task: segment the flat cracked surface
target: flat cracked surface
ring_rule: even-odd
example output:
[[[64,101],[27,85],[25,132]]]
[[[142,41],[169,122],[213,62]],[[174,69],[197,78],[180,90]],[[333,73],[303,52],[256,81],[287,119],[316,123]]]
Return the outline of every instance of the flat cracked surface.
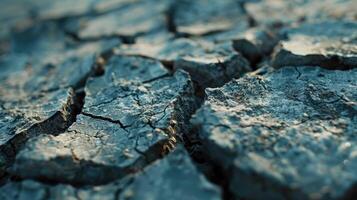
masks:
[[[289,66],[314,65],[319,65],[323,67],[335,69],[346,69],[355,68],[357,65],[357,51],[356,47],[357,41],[357,23],[350,21],[327,21],[329,22],[310,23],[304,24],[298,27],[285,30],[283,32],[288,38],[286,41],[282,41],[280,49],[276,53],[273,63],[274,67]]]
[[[193,113],[194,107],[193,86],[187,73],[179,71],[172,75],[167,74],[161,64],[150,59],[130,57],[129,58],[113,57],[105,74],[101,77],[89,79],[85,88],[86,96],[82,114],[78,115],[75,123],[65,132],[57,136],[43,135],[28,141],[24,149],[19,152],[15,160],[12,173],[25,177],[55,180],[77,184],[98,184],[122,177],[131,172],[140,170],[146,163],[158,158],[165,152],[173,148],[176,142],[175,136],[182,134],[189,113]],[[117,75],[117,72],[125,72],[125,68],[132,69],[131,71],[132,78],[124,73]],[[27,168],[34,168],[41,169],[29,173]],[[48,168],[57,169],[49,171]],[[114,62],[120,58],[120,62]],[[84,170],[87,166],[88,170]]]
[[[34,200],[46,198],[47,199],[61,199],[65,198],[84,199],[139,199],[183,199],[181,198],[192,200],[206,199],[213,200],[220,199],[220,191],[218,187],[211,184],[199,173],[190,159],[188,154],[181,145],[176,150],[163,159],[154,163],[149,167],[136,175],[108,184],[99,186],[90,186],[79,188],[75,188],[69,185],[62,184],[54,186],[39,183],[39,182],[28,180],[21,182],[10,182],[2,187],[0,193],[0,197],[5,200],[9,199],[27,199],[29,195]],[[152,192],[147,193],[148,189]]]
[[[258,23],[267,26],[280,26],[285,24],[294,23],[307,20],[307,21],[332,20],[340,19],[347,20],[356,20],[356,14],[352,10],[356,8],[356,3],[352,0],[330,0],[326,1],[322,0],[309,1],[293,0],[289,1],[279,0],[261,0],[263,1],[248,2],[245,6],[247,11],[254,19]]]
[[[238,80],[233,81],[220,88],[207,90],[207,100],[195,115],[192,120],[193,125],[197,127],[199,136],[205,143],[207,150],[211,157],[233,176],[230,188],[237,196],[260,198],[266,197],[283,199],[288,198],[341,198],[357,181],[355,170],[357,164],[356,143],[356,86],[356,70],[333,72],[313,67],[287,67],[272,73],[262,76],[246,76]]]
[[[122,46],[115,50],[116,54],[131,55],[136,55],[154,58],[160,60],[165,63],[170,63],[174,70],[181,69],[188,71],[191,75],[193,80],[205,87],[215,87],[223,85],[226,82],[233,78],[242,76],[246,72],[250,71],[251,69],[248,62],[240,53],[235,51],[231,41],[218,44],[215,44],[209,41],[199,41],[183,38],[172,40],[163,43],[163,42],[154,43],[146,42],[136,44],[128,46]]]
[[[56,1],[36,0],[0,0],[0,199],[138,199],[217,200],[258,199],[357,199],[357,70],[357,46],[356,3],[352,0],[147,0],[60,0]]]
[[[231,0],[222,1],[206,0],[200,0],[192,2],[187,0],[182,1],[176,1],[172,6],[173,11],[172,18],[172,22],[175,26],[178,32],[185,33],[192,35],[198,35],[207,34],[211,32],[221,31],[226,30],[233,28],[237,21],[244,21],[246,16],[244,14],[243,9],[237,1]],[[247,22],[243,22],[239,25],[244,26],[248,26]]]

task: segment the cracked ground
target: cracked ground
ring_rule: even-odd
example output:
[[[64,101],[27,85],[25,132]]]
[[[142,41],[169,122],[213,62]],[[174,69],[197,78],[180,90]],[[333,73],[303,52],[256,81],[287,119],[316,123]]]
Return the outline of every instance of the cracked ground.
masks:
[[[101,0],[0,0],[0,200],[88,199],[99,200],[168,200],[303,199],[357,199],[357,2],[353,0]]]

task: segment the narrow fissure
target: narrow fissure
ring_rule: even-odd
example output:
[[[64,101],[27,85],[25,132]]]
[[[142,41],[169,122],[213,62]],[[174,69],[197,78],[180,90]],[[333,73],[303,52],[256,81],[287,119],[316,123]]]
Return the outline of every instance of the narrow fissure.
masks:
[[[110,118],[102,116],[94,115],[90,113],[82,112],[80,114],[90,117],[94,119],[97,119],[110,122],[114,124],[118,124],[123,130],[127,130],[126,129],[128,126],[123,125],[121,121],[120,123],[120,120],[114,120]]]
[[[174,34],[177,34],[177,30],[176,25],[174,21],[174,13],[175,11],[173,3],[172,5],[170,5],[169,9],[165,12],[166,22],[166,26],[168,31]]]
[[[222,199],[226,200],[230,200],[232,196],[228,188],[228,183],[226,179],[221,177],[228,177],[224,175],[224,171],[217,165],[212,161],[210,160],[208,155],[206,155],[202,142],[197,136],[197,132],[190,122],[188,132],[183,134],[183,142],[184,146],[189,153],[191,159],[197,168],[207,179],[207,180],[220,187],[222,192]],[[195,112],[204,104],[205,96],[205,88],[198,84],[199,83],[194,83],[195,95],[197,99],[199,105]],[[194,113],[190,116],[192,117]]]
[[[75,33],[69,31],[65,31],[65,33],[68,37],[77,42],[96,42],[98,41],[108,39],[106,40],[113,39],[118,39],[124,44],[135,44],[136,40],[137,37],[141,35],[140,34],[138,35],[129,36],[123,35],[112,35],[95,37],[87,38],[81,38]]]

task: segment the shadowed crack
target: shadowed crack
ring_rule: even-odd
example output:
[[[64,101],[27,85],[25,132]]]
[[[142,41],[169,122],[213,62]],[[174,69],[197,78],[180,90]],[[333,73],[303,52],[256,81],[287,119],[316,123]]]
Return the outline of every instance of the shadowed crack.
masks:
[[[105,39],[120,39],[120,41],[124,44],[135,44],[135,42],[136,38],[141,36],[144,33],[139,33],[135,35],[130,36],[120,35],[114,35],[102,36],[86,38],[80,38],[78,35],[78,34],[67,31],[66,33],[68,37],[72,38],[74,41],[81,42],[94,42],[99,41]]]
[[[121,120],[114,120],[108,117],[94,115],[89,113],[83,112],[80,113],[86,116],[88,116],[95,119],[98,119],[110,122],[116,124],[118,124],[122,129],[126,130],[127,127],[130,127],[130,125],[125,126],[119,121]]]

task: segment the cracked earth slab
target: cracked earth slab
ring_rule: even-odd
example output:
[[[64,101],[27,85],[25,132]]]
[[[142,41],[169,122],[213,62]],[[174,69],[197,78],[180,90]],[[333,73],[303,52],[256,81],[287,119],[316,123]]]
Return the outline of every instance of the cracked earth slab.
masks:
[[[32,60],[35,60],[39,62],[43,60],[46,61],[49,59],[58,60],[64,60],[71,56],[84,57],[90,54],[98,53],[99,54],[107,51],[111,49],[115,46],[121,44],[121,40],[116,38],[102,38],[97,40],[84,42],[79,42],[75,40],[63,30],[65,28],[57,22],[44,22],[43,23],[39,23],[27,29],[16,31],[12,34],[10,49],[8,54],[23,54],[31,56]]]
[[[346,0],[342,1],[338,0],[309,0],[305,1],[297,0],[286,1],[282,0],[260,0],[262,1],[249,2],[245,4],[245,7],[250,16],[251,16],[258,25],[273,27],[278,27],[284,25],[288,25],[292,23],[298,23],[302,21],[336,20],[356,20],[357,17],[354,11],[356,7],[355,1],[351,0]]]
[[[172,66],[173,70],[183,69],[190,73],[192,79],[204,87],[215,87],[220,86],[227,82],[234,77],[239,77],[251,70],[248,61],[240,54],[234,50],[231,42],[227,42],[216,44],[204,41],[200,41],[184,38],[171,40],[164,43],[160,42],[154,46],[150,43],[140,43],[133,45],[123,45],[115,50],[115,54],[130,55],[136,55],[158,59],[162,62]]]
[[[25,180],[18,182],[9,182],[0,188],[0,197],[5,200],[10,199],[27,199],[30,197],[35,200],[40,199],[60,199],[64,198],[83,199],[129,199],[133,200],[138,199],[187,199],[194,200],[205,199],[216,200],[220,199],[220,189],[208,182],[205,178],[195,167],[188,154],[180,145],[176,150],[161,160],[155,162],[141,172],[133,176],[129,176],[123,179],[105,185],[97,186],[88,186],[77,188],[70,185],[61,184],[55,185],[50,185],[30,180]]]
[[[262,76],[248,75],[240,79],[231,81],[222,88],[207,89],[207,100],[194,116],[192,122],[205,146],[207,153],[215,163],[221,166],[227,175],[230,192],[237,198],[248,198],[253,199],[270,198],[279,199],[292,198],[333,199],[348,198],[349,192],[356,189],[357,177],[355,171],[357,166],[356,131],[356,105],[357,93],[356,70],[344,71],[331,71],[316,67],[285,67],[279,70]]]
[[[66,28],[71,32],[77,35],[81,39],[89,39],[114,36],[123,37],[132,37],[134,38],[139,35],[146,34],[164,29],[165,31],[166,19],[165,12],[168,6],[168,2],[164,1],[158,2],[149,0],[145,1],[140,1],[136,2],[134,1],[127,4],[124,4],[116,10],[97,16],[87,16],[70,20],[67,24]],[[155,2],[156,6],[149,6]],[[149,7],[152,9],[147,9]]]
[[[11,36],[11,29],[22,30],[30,27],[40,22],[44,21],[59,20],[69,18],[102,14],[106,13],[113,10],[119,9],[128,5],[139,2],[140,1],[124,0],[112,0],[108,1],[92,0],[80,0],[75,3],[73,1],[69,0],[58,1],[50,3],[45,0],[35,0],[31,1],[21,0],[16,1],[8,0],[4,0],[1,2],[7,5],[1,8],[0,9],[0,21],[3,27],[0,31],[0,37],[7,37]]]
[[[45,23],[15,34],[11,44],[11,51],[4,55],[0,56],[0,62],[1,66],[0,79],[1,83],[0,88],[2,94],[1,101],[10,101],[14,99],[19,99],[39,93],[43,93],[71,87],[76,89],[82,85],[88,77],[96,71],[98,57],[110,51],[112,47],[120,44],[120,40],[116,39],[105,39],[97,41],[82,43],[78,43],[68,39],[55,23]],[[41,32],[45,36],[40,36]]]
[[[72,89],[63,89],[57,91],[45,94],[40,94],[36,96],[31,96],[27,98],[15,101],[7,101],[3,102],[0,111],[1,120],[0,121],[1,127],[0,148],[1,154],[0,159],[0,163],[1,172],[11,162],[19,147],[29,138],[39,134],[51,132],[55,134],[65,129],[73,119],[74,99],[74,94]]]
[[[331,69],[349,69],[357,66],[357,23],[350,21],[331,21],[327,22],[311,23],[303,24],[298,27],[284,30],[282,31],[285,36],[287,36],[287,40],[281,42],[281,46],[277,51],[273,60],[274,67],[293,66],[301,66],[305,65],[314,66],[319,66]]]
[[[14,156],[18,150],[27,139],[35,135],[44,134],[55,134],[65,130],[74,120],[79,105],[78,101],[80,97],[76,94],[74,90],[79,89],[84,83],[89,76],[95,73],[97,60],[101,53],[108,51],[111,46],[118,45],[120,41],[116,39],[103,40],[81,44],[75,44],[64,46],[61,42],[65,42],[65,36],[58,31],[58,27],[51,23],[37,26],[22,32],[18,32],[12,41],[11,48],[11,52],[0,57],[1,72],[0,70],[1,115],[4,117],[1,120],[2,128],[1,143],[0,147],[2,152],[1,165],[2,169],[10,164]],[[38,36],[39,33],[46,33],[45,37]]]
[[[12,174],[25,178],[30,178],[76,184],[102,184],[122,177],[130,173],[136,172],[152,161],[159,158],[173,148],[187,128],[188,116],[195,111],[196,100],[193,94],[193,86],[188,74],[182,71],[178,71],[170,75],[159,62],[151,59],[136,57],[112,57],[103,76],[89,79],[85,88],[86,95],[82,113],[68,130],[58,136],[42,135],[29,140],[16,157],[14,166],[8,171]],[[29,168],[40,169],[35,171],[29,171]],[[130,75],[125,73],[130,71]]]
[[[212,32],[223,31],[230,29],[237,25],[240,26],[244,26],[248,27],[248,22],[243,10],[239,2],[232,0],[221,1],[207,0],[198,0],[193,2],[188,0],[183,0],[181,1],[176,1],[172,6],[171,15],[173,24],[177,32],[192,35],[202,35],[207,34]]]
[[[232,51],[234,50],[240,54],[249,61],[251,66],[254,66],[264,58],[270,55],[273,51],[278,42],[278,37],[272,32],[264,28],[252,28],[248,29],[246,28],[236,27],[226,31],[218,32],[196,37],[197,36],[189,37],[193,40],[197,40],[200,41],[204,40],[213,43],[214,49],[222,48],[222,46],[225,46],[226,51]],[[232,45],[233,49],[228,46]],[[216,52],[219,54],[219,50]]]
[[[217,57],[217,59],[222,59],[221,57],[238,52],[251,63],[255,64],[263,58],[271,54],[278,41],[277,36],[273,33],[263,28],[255,28],[249,29],[237,27],[229,30],[210,34],[202,36],[194,36],[187,38],[182,38],[176,39],[169,34],[159,34],[159,40],[155,37],[137,37],[138,42],[136,44],[119,46],[116,50],[117,54],[132,55],[138,55],[156,58],[165,63],[173,63],[178,62],[179,59],[185,59],[185,57],[203,57],[207,56],[212,57]]]

